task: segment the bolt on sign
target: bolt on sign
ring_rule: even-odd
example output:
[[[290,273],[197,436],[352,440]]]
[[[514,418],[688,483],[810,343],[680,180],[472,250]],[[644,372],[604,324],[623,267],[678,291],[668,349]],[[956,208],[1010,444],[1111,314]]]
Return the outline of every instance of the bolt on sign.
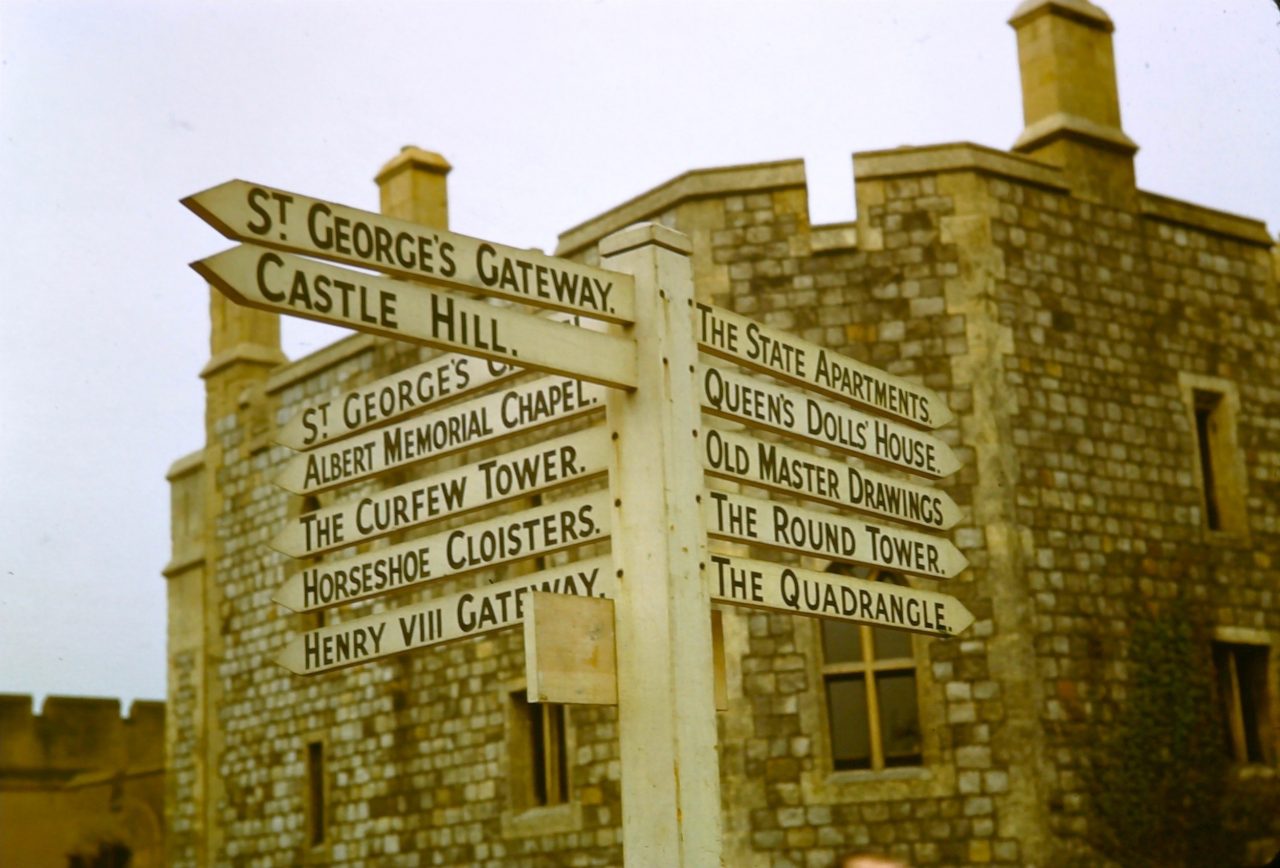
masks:
[[[618,704],[624,864],[700,868],[720,865],[721,815],[716,737],[712,602],[946,636],[958,635],[974,618],[959,601],[945,594],[712,551],[710,543],[727,543],[935,579],[953,578],[968,566],[962,553],[940,533],[958,524],[962,513],[948,495],[927,484],[959,469],[950,445],[931,433],[953,419],[941,397],[922,386],[728,311],[694,301],[689,239],[656,223],[631,227],[601,240],[599,268],[439,230],[244,181],[231,181],[182,200],[186,206],[240,246],[191,264],[215,288],[242,305],[336,324],[441,350],[439,357],[308,404],[279,430],[277,441],[298,454],[284,462],[276,482],[298,496],[358,485],[347,499],[289,520],[270,545],[299,564],[273,598],[285,608],[306,612],[476,577],[477,585],[305,632],[287,642],[276,662],[297,675],[314,675],[524,624],[531,699]],[[571,559],[556,567],[489,583],[482,579],[504,565],[554,553]],[[572,560],[578,548],[607,543],[611,553]],[[465,465],[440,470],[440,458],[467,454]],[[418,536],[387,546],[380,539],[408,532]],[[537,432],[554,424],[554,438],[530,443]],[[405,482],[408,467],[430,469]],[[379,271],[376,275],[316,260]]]

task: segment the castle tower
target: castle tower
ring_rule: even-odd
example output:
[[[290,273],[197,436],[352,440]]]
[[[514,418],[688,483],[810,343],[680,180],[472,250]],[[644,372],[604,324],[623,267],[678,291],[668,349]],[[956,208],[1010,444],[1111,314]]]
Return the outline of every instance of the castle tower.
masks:
[[[443,229],[448,229],[448,201],[446,179],[452,167],[442,155],[412,146],[404,146],[399,154],[385,164],[374,178],[380,189],[380,206],[383,214]]]

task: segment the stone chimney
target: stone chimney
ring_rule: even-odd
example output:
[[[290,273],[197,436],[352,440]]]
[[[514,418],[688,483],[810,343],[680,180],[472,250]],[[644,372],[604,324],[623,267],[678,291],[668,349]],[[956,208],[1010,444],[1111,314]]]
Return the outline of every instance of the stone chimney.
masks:
[[[1136,193],[1133,160],[1138,147],[1122,130],[1111,34],[1115,27],[1106,12],[1086,0],[1026,0],[1013,14],[1009,22],[1016,32],[1021,76],[1025,127],[1012,149],[1063,169],[1075,194],[1093,201],[1131,203]]]
[[[442,155],[412,146],[404,146],[398,155],[384,165],[375,178],[380,190],[380,206],[382,214],[442,229],[448,229],[448,204],[446,178],[452,167]]]

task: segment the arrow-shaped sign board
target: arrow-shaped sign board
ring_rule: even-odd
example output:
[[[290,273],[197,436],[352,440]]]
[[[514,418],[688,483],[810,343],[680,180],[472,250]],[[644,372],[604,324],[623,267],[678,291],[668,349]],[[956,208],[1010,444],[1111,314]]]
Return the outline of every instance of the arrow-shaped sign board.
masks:
[[[436,598],[429,601],[312,630],[290,641],[275,661],[295,674],[308,675],[334,670],[399,653],[485,634],[522,623],[526,601],[534,591],[610,598],[614,595],[615,581],[611,558],[604,556],[511,579],[495,584]]]
[[[706,428],[703,437],[703,466],[708,474],[839,507],[877,515],[933,529],[945,530],[954,526],[961,517],[960,509],[944,491],[871,471],[840,460],[822,457],[795,448],[716,428]]]
[[[801,391],[714,365],[700,365],[698,375],[702,405],[706,411],[716,416],[876,461],[931,478],[946,477],[960,468],[960,462],[948,445],[935,437],[905,425],[877,417],[828,400],[808,395]]]
[[[610,526],[608,491],[602,491],[455,528],[341,560],[305,567],[290,577],[275,594],[274,601],[294,611],[310,611],[348,602],[353,602],[522,559],[553,553],[608,538]]]
[[[414,343],[628,389],[636,386],[635,342],[620,336],[600,333],[414,283],[362,273],[249,244],[245,244],[191,264],[210,284],[239,304],[341,326]]]
[[[856,360],[730,311],[704,304],[697,304],[695,329],[700,350],[791,383],[840,399],[921,427],[938,428],[950,422],[954,417],[943,400],[934,391]]]
[[[709,558],[711,595],[714,600],[744,606],[892,628],[949,638],[962,632],[975,620],[967,608],[952,596],[930,591],[754,560],[712,554]]]
[[[335,396],[312,400],[277,431],[276,442],[297,451],[304,451],[370,429],[380,427],[460,399],[473,392],[504,383],[527,373],[525,369],[504,363],[489,361],[461,353],[453,353],[436,357]],[[569,314],[554,312],[546,315],[547,319],[601,331],[604,325]]]
[[[967,567],[968,560],[949,540],[867,521],[722,491],[709,490],[704,493],[703,503],[708,535],[725,540],[762,545],[786,551],[941,579],[954,577]]]
[[[228,238],[277,249],[327,259],[411,279],[460,288],[527,304],[578,313],[594,318],[626,324],[634,320],[634,277],[527,250],[519,249],[235,179],[181,200],[183,204]]]
[[[547,377],[495,392],[422,416],[332,443],[289,459],[274,482],[292,493],[309,494],[380,474],[388,470],[431,459],[442,457],[604,409],[605,388],[570,378]]]
[[[524,373],[524,369],[504,363],[488,361],[460,353],[453,353],[437,357],[336,396],[312,402],[281,426],[276,436],[276,442],[296,451],[312,449],[326,443],[414,415],[477,390],[510,380]]]
[[[610,447],[604,427],[592,427],[380,491],[343,503],[306,513],[286,524],[284,531],[271,542],[272,547],[292,557],[305,557],[370,540],[435,521],[601,475],[607,471]]]

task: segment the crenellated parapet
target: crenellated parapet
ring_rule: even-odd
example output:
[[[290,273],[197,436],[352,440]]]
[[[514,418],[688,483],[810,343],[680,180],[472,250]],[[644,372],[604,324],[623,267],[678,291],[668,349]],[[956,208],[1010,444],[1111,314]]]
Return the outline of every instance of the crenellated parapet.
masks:
[[[38,714],[30,695],[0,694],[0,862],[32,868],[53,868],[73,864],[101,864],[103,858],[125,859],[136,868],[158,868],[162,863],[165,828],[163,820],[165,703],[154,701],[134,701],[123,716],[119,699],[48,696]]]
[[[162,769],[163,762],[164,703],[156,701],[134,701],[125,716],[121,716],[121,703],[117,699],[52,696],[47,698],[40,713],[35,713],[31,695],[0,695],[0,780],[32,773],[44,778],[95,769]]]

